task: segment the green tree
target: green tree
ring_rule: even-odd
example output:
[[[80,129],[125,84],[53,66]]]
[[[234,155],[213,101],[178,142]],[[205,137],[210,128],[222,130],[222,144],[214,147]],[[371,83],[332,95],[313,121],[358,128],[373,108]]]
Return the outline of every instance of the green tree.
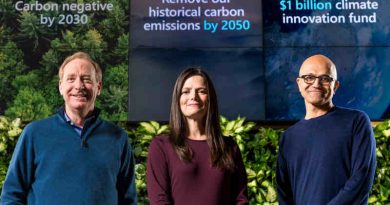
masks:
[[[18,15],[14,8],[14,6],[13,1],[4,0],[0,0],[0,23],[1,27],[3,27],[14,28],[15,26],[14,19],[16,19]]]
[[[10,28],[3,25],[1,25],[0,28],[0,47],[1,49],[4,45],[5,47],[6,42],[10,41],[11,40],[12,30]]]
[[[20,118],[24,121],[31,121],[48,117],[51,113],[51,109],[49,105],[47,105],[43,94],[39,91],[33,88],[27,87],[23,87],[19,92],[15,99],[11,104],[11,106],[7,109],[5,113],[7,117],[14,118]]]
[[[81,42],[82,47],[85,52],[88,52],[93,59],[101,59],[103,56],[103,51],[107,46],[103,39],[101,34],[95,29],[91,29],[80,39],[82,39]]]
[[[16,142],[22,130],[21,120],[18,118],[11,121],[11,120],[3,116],[0,116],[0,191],[1,193],[1,188],[3,185],[8,167]]]
[[[119,63],[128,62],[129,58],[128,59],[129,53],[129,41],[128,43],[129,35],[127,34],[122,34],[122,35],[118,37],[117,43],[117,47],[114,49],[113,54],[113,59],[111,59],[117,63]]]
[[[54,51],[62,53],[67,53],[66,55],[73,53],[71,52],[79,49],[79,46],[78,35],[73,32],[69,30],[68,30],[64,32],[62,32],[62,39],[58,38],[58,37],[51,41],[51,47]]]
[[[104,75],[103,80],[105,84],[113,85],[125,88],[127,89],[128,85],[128,68],[126,64],[121,64],[110,68],[105,71]]]
[[[58,38],[54,39],[51,43],[51,47],[52,49],[51,53],[46,55],[54,55],[57,53],[64,55],[62,56],[67,56],[77,51],[84,51],[90,54],[93,59],[99,59],[103,56],[103,52],[106,48],[106,44],[102,38],[101,34],[95,29],[88,30],[84,35],[79,35],[69,30],[68,30],[62,34],[62,39]],[[51,58],[45,59],[47,60]]]
[[[98,106],[102,108],[103,112],[102,113],[102,117],[112,120],[121,121],[127,121],[127,113],[128,91],[128,70],[127,65],[123,64],[107,69],[104,74],[103,83],[103,88],[101,96],[98,98],[99,100]]]
[[[16,90],[12,86],[12,82],[15,77],[21,74],[26,67],[23,62],[23,54],[21,50],[17,48],[16,44],[13,42],[7,42],[1,50],[0,48],[0,74],[1,72],[0,79],[0,114],[4,113],[5,110],[8,103],[13,100]]]
[[[111,12],[107,12],[107,16],[100,22],[98,26],[99,30],[101,30],[104,35],[106,41],[110,42],[113,45],[116,40],[119,34],[123,34],[128,28],[128,18],[126,14],[126,10],[122,8],[117,4],[114,4],[114,8]]]
[[[15,89],[16,90],[20,90],[25,87],[29,87],[33,88],[38,89],[40,88],[41,80],[36,71],[32,71],[27,74],[23,75],[19,75],[15,77],[16,78],[12,81],[12,85]]]
[[[45,98],[46,103],[51,106],[51,113],[54,113],[56,110],[57,109],[64,104],[64,102],[63,98],[60,94],[58,84],[59,86],[59,79],[57,75],[56,75],[43,87],[43,91],[42,91]]]
[[[64,57],[58,52],[52,49],[49,49],[42,57],[42,59],[40,63],[41,67],[38,70],[39,74],[45,79],[49,79],[57,75],[61,62]]]
[[[20,31],[18,34],[18,40],[19,38],[22,43],[27,43],[27,44],[32,46],[33,50],[36,50],[40,44],[41,41],[45,39],[46,34],[45,27],[41,24],[40,23],[38,16],[30,12],[25,11],[21,12],[21,13],[19,21],[20,25]]]
[[[127,71],[128,51],[128,34],[129,8],[130,2],[126,0],[114,0],[106,1],[114,5],[114,9],[110,11],[91,12],[87,11],[83,12],[88,16],[88,24],[75,24],[61,25],[56,22],[50,26],[40,24],[40,15],[57,17],[61,14],[71,15],[78,12],[50,11],[16,11],[14,7],[15,1],[6,1],[0,0],[0,107],[0,114],[4,114],[6,110],[15,115],[16,111],[10,108],[15,106],[15,97],[21,98],[22,92],[26,96],[26,86],[33,88],[44,98],[45,104],[51,111],[64,103],[58,92],[58,80],[57,75],[58,69],[64,58],[78,51],[88,52],[101,66],[104,72],[116,67],[124,67]],[[105,80],[103,92],[97,103],[103,110],[102,115],[111,120],[127,120],[127,72],[125,77],[119,81]],[[86,3],[97,2],[93,0],[51,0],[50,2],[59,4],[68,3]],[[38,118],[29,116],[29,119]]]

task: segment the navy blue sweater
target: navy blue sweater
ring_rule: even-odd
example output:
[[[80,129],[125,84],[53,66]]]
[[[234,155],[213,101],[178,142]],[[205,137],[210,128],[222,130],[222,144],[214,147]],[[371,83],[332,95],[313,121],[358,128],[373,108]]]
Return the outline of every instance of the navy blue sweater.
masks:
[[[2,190],[0,205],[17,204],[42,205],[103,205],[136,204],[136,195],[134,173],[134,161],[131,148],[128,142],[128,134],[112,123],[103,121],[96,117],[88,119],[80,136],[71,125],[66,122],[62,108],[56,115],[44,120],[33,122],[26,126],[19,139],[12,158]]]
[[[285,131],[280,141],[280,145],[277,169],[278,199],[280,205],[288,204],[289,205],[354,205],[367,204],[369,192],[372,186],[375,173],[376,160],[375,153],[375,141],[370,121],[366,114],[359,111],[339,107],[335,107],[326,114],[322,116],[308,120],[302,120],[297,123]]]

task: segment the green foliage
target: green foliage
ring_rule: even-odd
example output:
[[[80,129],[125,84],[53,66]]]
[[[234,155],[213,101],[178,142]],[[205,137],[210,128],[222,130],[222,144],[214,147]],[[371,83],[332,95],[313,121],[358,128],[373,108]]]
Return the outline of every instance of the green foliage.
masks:
[[[106,34],[105,37],[107,41],[115,41],[117,37],[116,34],[120,34],[125,33],[125,29],[127,29],[128,25],[128,19],[126,15],[126,11],[117,4],[116,4],[113,9],[107,16],[104,20],[100,22],[99,27],[102,32]]]
[[[13,1],[5,0],[0,0],[0,22],[4,22],[5,23],[1,25],[7,26],[11,26],[13,25],[8,23],[8,22],[13,19],[16,19],[17,15],[15,11]],[[1,36],[0,34],[0,38],[1,40]],[[0,29],[1,30],[1,27]],[[1,35],[1,32],[0,33]]]
[[[28,83],[30,87],[40,91],[38,95],[44,97],[48,108],[52,112],[64,103],[58,92],[58,69],[65,58],[77,51],[88,52],[94,60],[98,62],[104,71],[117,67],[128,67],[128,41],[129,1],[123,0],[109,0],[103,2],[114,4],[113,11],[91,12],[87,11],[83,13],[88,16],[88,24],[58,24],[60,14],[70,15],[78,13],[59,10],[45,11],[18,11],[14,8],[15,1],[0,0],[0,115],[4,114],[10,107],[15,105],[16,96]],[[122,83],[127,82],[127,76],[121,75],[121,80],[105,81],[103,88],[105,95],[99,96],[106,98],[97,103],[103,111],[101,115],[110,120],[127,120],[127,86],[123,88]],[[40,23],[40,15],[51,17],[56,17],[56,21],[50,27]],[[93,0],[52,0],[48,2],[61,4],[66,3],[79,3],[96,2]],[[30,121],[31,115],[29,119],[22,118],[23,121]],[[23,114],[20,112],[13,111],[13,114]],[[46,115],[36,114],[41,117]],[[26,117],[21,115],[16,117]],[[114,84],[119,82],[120,85]]]
[[[21,50],[19,50],[14,42],[7,42],[4,46],[0,51],[0,114],[3,114],[6,109],[7,104],[12,101],[14,97],[16,92],[12,85],[12,81],[16,78],[16,76],[20,75],[25,68],[25,66],[23,63],[23,54]]]
[[[3,116],[0,116],[0,188],[3,185],[7,170],[9,162],[10,162],[17,138],[20,134],[22,130],[21,127],[21,121],[18,117],[12,121],[7,118]],[[1,188],[0,191],[1,193]]]
[[[78,42],[77,35],[74,34],[74,32],[68,30],[62,33],[62,40],[61,38],[57,38],[51,41],[51,47],[56,51],[64,52],[68,52],[72,50],[76,50],[78,47]]]
[[[128,69],[127,65],[123,64],[119,64],[121,65],[114,66],[109,68],[104,74],[104,84],[111,84],[122,87],[126,87],[127,90],[128,84]]]
[[[81,50],[88,53],[94,59],[98,59],[102,57],[102,52],[106,47],[106,43],[103,41],[102,36],[97,30],[92,29],[83,34],[78,34],[68,30],[62,34],[62,39],[58,38],[54,39],[51,43],[51,47],[55,50],[54,51],[70,54],[77,50]]]
[[[40,91],[34,89],[32,88],[26,87],[21,89],[15,99],[11,105],[6,111],[5,115],[14,118],[19,117],[25,120],[30,121],[44,118],[48,117],[51,113],[51,109],[46,103],[45,99]]]
[[[133,148],[136,161],[135,171],[136,175],[136,184],[138,195],[138,204],[149,204],[148,201],[146,187],[146,160],[148,152],[148,148],[151,141],[155,136],[170,132],[167,125],[161,125],[153,120],[149,122],[141,122],[137,128],[133,130],[129,130],[128,132]]]
[[[54,76],[57,76],[58,70],[62,62],[61,61],[62,57],[63,58],[59,53],[52,49],[49,49],[42,57],[42,59],[40,63],[42,66],[38,71],[42,77],[46,79],[51,78]]]
[[[127,65],[123,64],[107,69],[104,74],[103,83],[103,89],[101,95],[98,99],[99,103],[98,105],[102,110],[102,117],[108,119],[119,121],[127,121],[128,91],[128,70]]]
[[[124,34],[119,37],[118,36],[117,49],[116,47],[113,53],[113,58],[115,58],[115,61],[119,63],[128,62],[128,58],[129,44],[128,40],[129,38],[128,34]]]
[[[221,116],[221,127],[223,135],[232,137],[240,147],[248,176],[248,189],[250,200],[250,204],[277,205],[275,174],[277,155],[279,137],[284,131],[280,129],[264,128],[255,129],[256,125],[252,122],[245,122],[245,118],[239,117],[236,120],[230,121]],[[154,121],[149,122],[142,122],[134,129],[128,129],[129,139],[133,147],[134,153],[136,160],[135,170],[136,176],[136,185],[138,194],[139,204],[149,204],[146,189],[146,163],[149,145],[153,137],[169,132],[168,125],[162,125]],[[390,119],[377,125],[374,129],[377,145],[377,169],[375,182],[369,198],[369,204],[376,205],[387,205],[389,200],[390,186]],[[3,183],[4,179],[16,138],[21,132],[20,120],[18,119],[11,121],[4,117],[0,117],[0,185]],[[127,129],[124,123],[119,125]]]
[[[0,48],[4,46],[6,42],[10,41],[11,38],[10,37],[12,34],[12,30],[9,28],[2,25],[0,27]]]
[[[229,121],[225,118],[221,116],[221,127],[224,135],[233,137],[240,148],[242,154],[248,177],[248,193],[250,200],[250,204],[272,204],[277,202],[276,187],[276,178],[274,171],[276,168],[277,152],[279,137],[283,130],[277,130],[269,128],[261,128],[258,130],[253,130],[255,123],[251,122],[245,123],[245,118],[239,117],[235,120]]]
[[[81,44],[82,47],[85,52],[89,53],[90,56],[94,59],[101,59],[103,55],[103,50],[107,47],[106,42],[104,42],[102,36],[97,30],[93,29],[92,29],[88,31],[82,39]]]
[[[19,40],[20,38],[22,42],[26,42],[27,41],[32,42],[33,48],[35,50],[37,49],[39,45],[41,40],[44,36],[45,32],[45,30],[44,26],[40,24],[39,17],[32,13],[31,12],[23,11],[21,14],[19,21],[21,26],[20,33],[18,33]]]
[[[49,105],[51,109],[51,113],[54,113],[59,107],[63,105],[63,98],[61,94],[60,96],[59,90],[59,86],[58,88],[59,83],[59,79],[57,75],[50,79],[52,80],[46,82],[46,85],[43,86],[42,93],[44,97],[47,104],[48,105]]]
[[[29,87],[37,89],[41,88],[40,87],[40,79],[37,73],[33,71],[27,74],[23,75],[19,75],[15,77],[16,78],[12,81],[12,85],[15,89],[16,90],[20,90],[25,87]]]
[[[245,118],[239,117],[236,120],[230,121],[221,116],[221,128],[224,136],[230,136],[236,141],[240,148],[242,154],[248,177],[248,193],[251,205],[259,204],[264,205],[277,205],[276,178],[276,163],[277,159],[279,138],[283,131],[282,129],[262,128],[255,130],[255,123],[251,122],[245,122]],[[374,128],[379,152],[377,152],[377,174],[368,204],[379,205],[386,205],[389,199],[390,175],[389,163],[390,151],[389,143],[390,135],[390,120],[380,124]],[[168,127],[162,126],[156,122],[142,123],[134,130],[130,130],[129,134],[135,150],[137,162],[136,168],[137,188],[139,195],[140,204],[148,204],[146,189],[145,162],[146,164],[147,148],[152,138],[157,135],[161,130],[168,131]]]
[[[245,149],[246,149],[245,143],[250,137],[249,133],[248,132],[252,130],[254,128],[255,124],[256,123],[251,122],[244,124],[245,120],[245,118],[238,117],[236,120],[230,121],[223,117],[221,117],[220,120],[221,127],[222,133],[225,136],[229,136],[233,137],[236,141],[241,151],[244,159],[247,153]]]
[[[374,132],[376,139],[377,147],[376,151],[377,161],[377,165],[375,183],[372,190],[372,194],[369,199],[370,204],[380,205],[384,204],[388,204],[390,200],[390,119],[381,123],[374,127]]]

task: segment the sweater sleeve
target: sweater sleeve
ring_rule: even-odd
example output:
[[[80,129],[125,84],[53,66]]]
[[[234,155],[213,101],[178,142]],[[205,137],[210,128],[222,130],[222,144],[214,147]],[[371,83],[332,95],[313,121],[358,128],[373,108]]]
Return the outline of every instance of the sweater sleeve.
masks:
[[[147,190],[149,199],[151,205],[164,205],[173,204],[171,193],[170,180],[168,170],[168,166],[161,139],[156,137],[151,143],[149,149],[148,153],[147,166]]]
[[[293,201],[292,187],[291,186],[288,174],[287,166],[282,152],[283,146],[283,140],[285,137],[285,133],[284,133],[281,138],[279,148],[279,152],[277,162],[276,173],[277,189],[278,197],[278,201],[280,205],[289,205],[294,204]]]
[[[2,189],[2,192],[0,200],[0,205],[21,205],[27,203],[27,196],[33,182],[35,169],[34,162],[34,151],[33,147],[32,138],[29,132],[31,126],[26,126],[18,140],[15,148],[13,154]]]
[[[236,144],[234,152],[234,158],[236,165],[236,170],[235,177],[236,181],[237,193],[235,200],[235,204],[238,205],[245,205],[249,204],[247,185],[248,181],[247,180],[247,176],[245,168],[239,147]]]
[[[363,204],[367,201],[369,194],[371,188],[373,183],[375,173],[376,161],[376,149],[375,140],[372,128],[368,116],[363,114],[358,117],[354,123],[353,138],[353,142],[351,154],[351,174],[348,180],[338,193],[327,205],[336,205]]]
[[[117,179],[118,201],[118,205],[136,205],[137,203],[137,196],[135,182],[135,178],[134,167],[135,163],[133,153],[131,146],[128,141],[127,134],[126,137],[126,141],[122,152],[121,163],[121,167]]]

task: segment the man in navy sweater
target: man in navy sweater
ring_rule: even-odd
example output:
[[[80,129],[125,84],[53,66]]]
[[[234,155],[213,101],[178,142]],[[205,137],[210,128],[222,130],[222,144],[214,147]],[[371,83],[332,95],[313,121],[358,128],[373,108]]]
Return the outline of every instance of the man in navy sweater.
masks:
[[[333,96],[339,86],[335,64],[328,58],[322,55],[314,55],[305,60],[300,68],[299,75],[296,81],[306,106],[306,114],[304,118],[285,131],[281,139],[277,167],[277,181],[278,199],[280,205],[353,205],[367,204],[369,193],[372,186],[375,173],[376,161],[375,152],[376,148],[375,141],[370,121],[367,115],[361,111],[338,107],[332,103]]]
[[[98,64],[92,60],[88,54],[82,52],[78,52],[65,59],[59,70],[59,90],[66,104],[54,115],[46,119],[33,122],[26,126],[21,135],[14,151],[3,187],[0,201],[0,205],[17,205],[21,204],[40,205],[122,205],[137,204],[134,173],[134,162],[132,150],[128,140],[128,136],[126,132],[112,123],[101,120],[98,116],[100,111],[94,106],[96,97],[100,94],[102,86],[102,72]]]

